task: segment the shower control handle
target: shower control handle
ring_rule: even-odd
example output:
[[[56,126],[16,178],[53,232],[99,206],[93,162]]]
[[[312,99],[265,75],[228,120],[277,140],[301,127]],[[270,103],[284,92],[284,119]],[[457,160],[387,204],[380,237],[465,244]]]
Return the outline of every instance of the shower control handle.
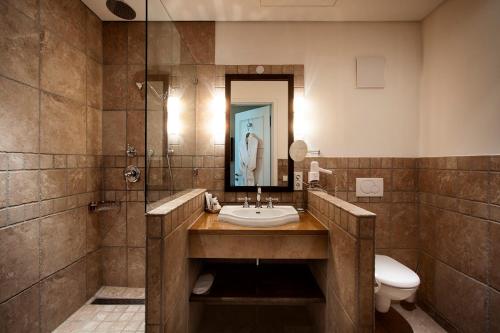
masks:
[[[133,165],[128,165],[124,172],[124,176],[127,182],[133,183],[137,182],[140,178],[140,175],[141,173],[138,167]]]

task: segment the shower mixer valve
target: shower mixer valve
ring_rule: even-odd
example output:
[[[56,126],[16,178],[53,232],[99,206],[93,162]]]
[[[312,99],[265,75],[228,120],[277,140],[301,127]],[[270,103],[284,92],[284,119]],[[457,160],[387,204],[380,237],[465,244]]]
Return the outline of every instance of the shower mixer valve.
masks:
[[[137,182],[140,178],[140,175],[141,173],[138,167],[133,165],[129,165],[125,170],[124,172],[124,176],[127,182],[133,183]]]

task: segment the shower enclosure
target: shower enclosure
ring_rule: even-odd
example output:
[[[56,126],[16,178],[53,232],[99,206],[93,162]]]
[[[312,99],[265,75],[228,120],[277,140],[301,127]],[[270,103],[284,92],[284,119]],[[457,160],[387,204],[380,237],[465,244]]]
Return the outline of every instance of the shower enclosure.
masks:
[[[193,155],[195,155],[196,133],[195,129],[196,117],[196,67],[193,63],[189,48],[176,28],[176,24],[170,20],[165,8],[161,5],[162,13],[158,13],[158,8],[148,8],[146,45],[147,49],[147,73],[145,82],[137,82],[137,88],[145,92],[146,102],[146,167],[145,171],[146,193],[146,206],[152,208],[156,203],[168,201],[174,195],[187,189],[193,188],[193,181],[196,171],[194,167]]]

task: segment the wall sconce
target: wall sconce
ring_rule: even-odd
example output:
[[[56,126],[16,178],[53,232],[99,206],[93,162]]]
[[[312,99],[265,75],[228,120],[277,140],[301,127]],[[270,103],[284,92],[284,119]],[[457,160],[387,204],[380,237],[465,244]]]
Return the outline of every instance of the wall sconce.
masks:
[[[167,100],[167,110],[168,114],[167,127],[167,132],[169,136],[171,143],[173,144],[177,143],[179,135],[181,134],[182,128],[181,122],[180,115],[182,108],[182,104],[180,98],[176,96],[170,95]]]
[[[294,92],[294,122],[293,127],[295,140],[304,140],[309,132],[309,112],[310,108],[309,101],[304,97],[304,93],[303,89],[296,89]]]
[[[226,126],[225,121],[226,103],[224,89],[216,89],[213,99],[211,103],[212,119],[211,129],[213,133],[214,143],[217,144],[225,144],[225,132]]]

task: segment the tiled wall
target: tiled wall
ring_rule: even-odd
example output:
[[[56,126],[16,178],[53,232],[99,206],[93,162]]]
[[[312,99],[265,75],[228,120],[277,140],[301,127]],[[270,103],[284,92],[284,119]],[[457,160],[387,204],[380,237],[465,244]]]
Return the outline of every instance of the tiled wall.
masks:
[[[308,191],[308,210],[329,228],[329,258],[326,265],[322,263],[316,263],[311,266],[327,300],[326,308],[320,309],[318,314],[314,314],[322,332],[370,332],[374,330],[374,303],[373,299],[374,271],[374,228],[376,223],[374,214],[325,193]]]
[[[144,193],[145,115],[144,92],[137,88],[136,83],[145,81],[145,22],[103,22],[103,110],[102,116],[103,186],[104,200],[121,201],[121,209],[99,213],[102,241],[103,284],[115,286],[144,287],[145,283],[145,236]],[[127,183],[122,175],[127,165],[137,165],[143,174],[137,183]],[[127,143],[137,148],[137,157],[127,157],[126,152]]]
[[[31,1],[11,1],[0,1],[0,162],[0,332],[49,332],[76,310],[101,286],[100,263],[101,254],[97,215],[88,212],[87,207],[90,201],[99,199],[101,183],[102,51],[102,25],[100,20],[78,0],[64,1],[49,0]]]
[[[424,158],[418,160],[420,231],[420,259],[418,271],[421,278],[421,286],[418,293],[419,301],[460,331],[469,332],[500,332],[500,267],[499,263],[500,247],[500,156],[478,156],[476,157],[458,157]]]
[[[148,332],[163,332],[167,333],[188,332],[197,332],[192,326],[197,322],[196,317],[197,307],[189,305],[189,298],[192,287],[199,273],[199,265],[194,262],[188,260],[188,235],[187,228],[203,213],[204,203],[204,190],[192,190],[192,191],[160,207],[170,207],[164,212],[150,212],[158,215],[147,215],[147,288],[146,323]]]
[[[416,168],[417,158],[343,158],[321,157],[319,158],[307,158],[304,162],[296,163],[295,169],[303,171],[305,181],[307,181],[307,174],[311,160],[317,160],[322,168],[334,171],[334,175],[320,174],[320,185],[331,194],[370,211],[377,215],[377,220],[375,232],[375,245],[376,253],[389,255],[402,262],[413,269],[417,268],[418,250],[418,217],[416,199],[417,191],[417,172]],[[356,178],[371,177],[384,178],[384,196],[379,198],[357,198],[355,193],[356,185]]]

